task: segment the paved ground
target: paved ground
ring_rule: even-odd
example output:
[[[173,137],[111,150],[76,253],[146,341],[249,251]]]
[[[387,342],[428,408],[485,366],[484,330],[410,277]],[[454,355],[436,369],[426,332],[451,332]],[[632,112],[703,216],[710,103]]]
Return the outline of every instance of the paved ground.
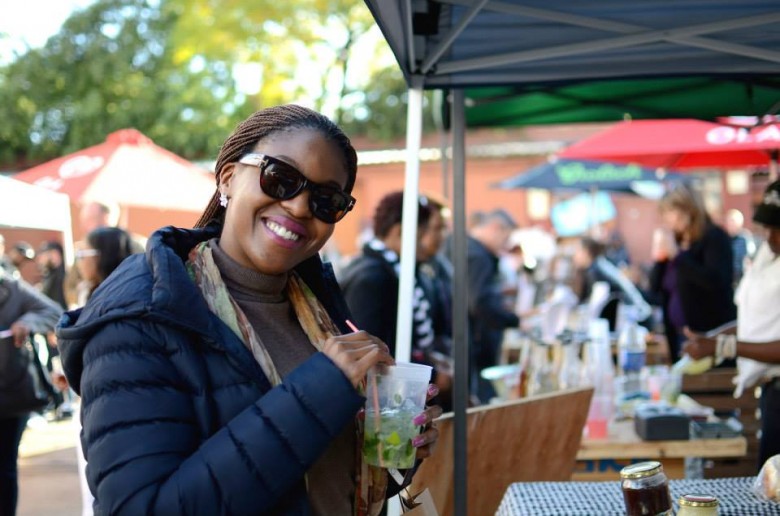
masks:
[[[67,421],[46,423],[40,420],[27,428],[23,436],[20,452],[20,497],[17,516],[81,516],[81,497],[77,469],[75,442],[77,432],[72,421]]]

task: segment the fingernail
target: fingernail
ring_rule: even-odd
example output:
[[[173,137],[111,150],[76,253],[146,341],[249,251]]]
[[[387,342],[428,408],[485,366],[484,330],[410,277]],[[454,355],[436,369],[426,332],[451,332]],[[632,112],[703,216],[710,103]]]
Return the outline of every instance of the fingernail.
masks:
[[[439,388],[434,384],[429,384],[428,390],[428,394],[432,396],[434,396],[439,393]]]
[[[424,424],[426,421],[426,417],[425,413],[422,413],[418,415],[413,419],[413,424],[417,426]]]
[[[418,436],[412,439],[412,443],[414,447],[419,447],[424,444],[425,444],[425,438],[422,436]]]

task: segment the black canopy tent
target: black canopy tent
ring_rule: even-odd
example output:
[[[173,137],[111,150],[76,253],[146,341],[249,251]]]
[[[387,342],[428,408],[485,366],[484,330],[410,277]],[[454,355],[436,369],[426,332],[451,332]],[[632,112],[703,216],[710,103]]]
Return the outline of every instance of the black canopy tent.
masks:
[[[667,117],[710,118],[731,115],[766,115],[780,108],[780,11],[776,0],[680,0],[673,2],[662,0],[592,0],[559,0],[553,4],[547,0],[365,0],[389,44],[409,86],[406,165],[402,263],[399,299],[397,358],[408,359],[411,331],[411,301],[414,270],[422,96],[423,89],[450,89],[453,148],[454,279],[455,441],[455,510],[463,515],[466,505],[467,308],[466,299],[465,166],[464,138],[466,121],[481,125],[503,125]]]

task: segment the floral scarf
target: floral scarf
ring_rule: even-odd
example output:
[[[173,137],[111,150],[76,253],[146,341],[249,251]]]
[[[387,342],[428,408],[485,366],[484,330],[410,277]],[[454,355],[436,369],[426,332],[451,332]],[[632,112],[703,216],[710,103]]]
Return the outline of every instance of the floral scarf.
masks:
[[[268,352],[237,303],[230,294],[213,259],[212,251],[207,242],[202,242],[191,250],[187,264],[189,274],[200,290],[210,310],[222,320],[241,340],[252,353],[273,387],[283,382]],[[326,339],[340,333],[325,309],[313,293],[297,273],[293,272],[289,276],[287,286],[287,295],[302,328],[315,348],[320,351]],[[387,473],[384,469],[368,465],[363,460],[362,452],[363,436],[363,419],[360,413],[355,418],[357,436],[356,443],[356,470],[358,474],[354,505],[354,516],[373,516],[379,514],[384,503],[388,479]],[[358,388],[362,395],[365,391],[365,379]]]

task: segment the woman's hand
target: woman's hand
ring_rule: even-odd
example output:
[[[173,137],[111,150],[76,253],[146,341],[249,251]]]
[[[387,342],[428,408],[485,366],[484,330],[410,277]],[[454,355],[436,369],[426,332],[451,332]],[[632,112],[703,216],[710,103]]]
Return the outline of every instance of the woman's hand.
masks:
[[[433,421],[443,413],[442,408],[437,405],[427,407],[425,411],[414,418],[414,425],[423,425],[423,432],[412,440],[413,447],[417,448],[416,455],[416,459],[423,459],[428,457],[432,454],[435,444],[438,439],[439,435],[438,429],[433,425]],[[430,384],[428,389],[427,396],[429,401],[439,393],[439,389],[434,384]]]
[[[392,365],[396,362],[389,353],[389,348],[382,340],[364,331],[360,331],[353,333],[331,337],[326,340],[321,351],[332,360],[347,377],[356,388],[366,376],[368,369],[379,363]]]
[[[692,359],[700,359],[709,356],[714,356],[716,352],[716,340],[693,332],[686,326],[683,330],[687,340],[684,344],[683,351],[689,355]]]

